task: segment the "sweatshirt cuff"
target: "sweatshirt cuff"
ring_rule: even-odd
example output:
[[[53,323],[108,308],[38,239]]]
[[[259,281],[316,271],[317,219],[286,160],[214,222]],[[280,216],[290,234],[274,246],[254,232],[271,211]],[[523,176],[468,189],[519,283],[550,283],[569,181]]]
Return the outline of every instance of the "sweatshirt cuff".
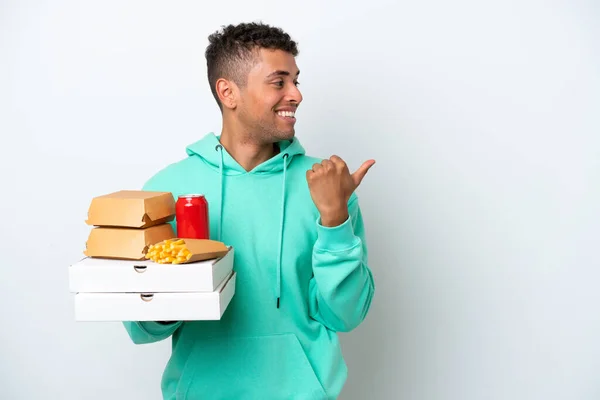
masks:
[[[158,336],[163,335],[172,331],[175,331],[179,326],[182,322],[175,322],[171,324],[162,324],[157,322],[151,321],[141,321],[143,322],[138,322],[138,324],[142,330],[146,331],[147,334],[154,336]]]
[[[351,216],[343,223],[335,227],[326,227],[321,224],[321,219],[317,218],[317,240],[315,246],[318,250],[335,251],[342,251],[350,249],[356,246],[360,242],[359,238],[355,236],[351,220]]]

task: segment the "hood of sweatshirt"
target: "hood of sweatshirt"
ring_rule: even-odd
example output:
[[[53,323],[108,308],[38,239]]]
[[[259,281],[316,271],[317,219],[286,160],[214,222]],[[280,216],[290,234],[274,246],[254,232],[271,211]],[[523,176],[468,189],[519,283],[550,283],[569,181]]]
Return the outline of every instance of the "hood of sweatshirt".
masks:
[[[305,155],[305,150],[297,138],[287,141],[277,142],[280,152],[276,155],[257,166],[253,170],[248,172],[237,163],[225,149],[221,144],[218,137],[214,133],[210,133],[198,141],[187,146],[185,151],[189,155],[197,155],[205,162],[214,168],[218,169],[222,175],[257,174],[282,173],[296,155]]]

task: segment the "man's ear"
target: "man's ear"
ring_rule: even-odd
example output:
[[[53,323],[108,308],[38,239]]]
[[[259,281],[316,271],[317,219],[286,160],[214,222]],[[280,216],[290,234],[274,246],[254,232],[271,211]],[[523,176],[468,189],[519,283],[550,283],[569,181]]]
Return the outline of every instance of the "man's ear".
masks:
[[[237,86],[231,81],[227,80],[223,78],[219,78],[216,83],[216,91],[220,101],[224,108],[235,109],[237,105],[236,98],[236,92]]]

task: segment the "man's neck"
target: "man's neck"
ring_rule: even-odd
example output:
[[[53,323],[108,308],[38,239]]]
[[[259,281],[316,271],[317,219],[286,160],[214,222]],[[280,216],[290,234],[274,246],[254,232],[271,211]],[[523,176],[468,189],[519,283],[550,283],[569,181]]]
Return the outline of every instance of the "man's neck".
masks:
[[[224,127],[221,133],[220,139],[220,143],[244,170],[250,171],[262,163],[273,157],[278,151],[278,146],[275,144],[263,144],[252,141],[249,135],[238,133],[230,129]]]

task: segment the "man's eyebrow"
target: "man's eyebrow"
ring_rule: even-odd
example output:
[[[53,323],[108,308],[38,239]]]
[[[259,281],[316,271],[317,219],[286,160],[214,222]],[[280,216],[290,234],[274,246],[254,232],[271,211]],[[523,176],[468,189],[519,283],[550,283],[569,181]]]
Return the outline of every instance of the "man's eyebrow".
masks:
[[[270,79],[277,76],[287,76],[291,75],[290,72],[283,70],[277,70],[268,75],[266,79]],[[299,69],[298,72],[296,74],[297,77],[300,73]]]

